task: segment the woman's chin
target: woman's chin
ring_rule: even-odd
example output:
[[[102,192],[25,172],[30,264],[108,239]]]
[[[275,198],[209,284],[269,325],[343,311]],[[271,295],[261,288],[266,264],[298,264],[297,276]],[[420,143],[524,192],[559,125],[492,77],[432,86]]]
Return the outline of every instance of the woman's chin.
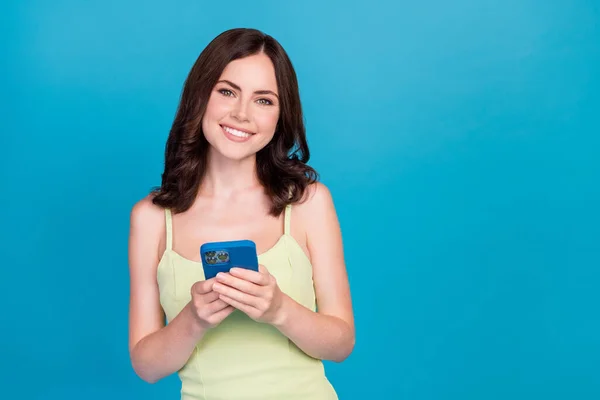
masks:
[[[241,148],[238,145],[237,148],[232,148],[232,146],[226,146],[212,147],[211,145],[211,158],[222,160],[235,161],[237,162],[256,157],[256,152],[249,148]]]

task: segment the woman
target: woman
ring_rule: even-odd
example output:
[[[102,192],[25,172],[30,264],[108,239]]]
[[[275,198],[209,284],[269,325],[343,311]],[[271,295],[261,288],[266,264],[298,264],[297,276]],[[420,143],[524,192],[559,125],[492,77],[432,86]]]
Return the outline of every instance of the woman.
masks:
[[[352,351],[355,339],[353,315],[339,225],[329,190],[317,180],[317,173],[306,164],[309,156],[295,71],[283,48],[271,37],[253,29],[232,29],[216,37],[200,55],[189,74],[167,142],[165,166],[161,186],[135,205],[131,211],[129,257],[131,282],[129,347],[133,368],[142,379],[152,383],[177,371],[182,381],[181,399],[337,399],[336,393],[325,376],[321,360],[343,361]],[[198,247],[208,241],[248,239],[255,241],[260,265],[259,272],[234,268],[229,272],[205,281]]]

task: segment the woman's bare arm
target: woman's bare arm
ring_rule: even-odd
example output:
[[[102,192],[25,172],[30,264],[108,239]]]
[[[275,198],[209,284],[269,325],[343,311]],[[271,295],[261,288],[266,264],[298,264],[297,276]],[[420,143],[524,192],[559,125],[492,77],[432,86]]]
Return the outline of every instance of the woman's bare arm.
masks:
[[[287,296],[284,296],[281,317],[274,325],[306,353],[316,358],[325,359],[340,362],[349,356],[355,346],[355,335],[354,320],[347,274],[345,265],[340,227],[331,195],[327,187],[320,183],[313,185],[309,199],[299,207],[300,211],[296,216],[296,220],[301,219],[306,228],[307,243],[313,267],[313,276],[316,293],[318,312],[316,313],[297,303]]]
[[[186,362],[193,351],[194,347],[206,331],[198,323],[189,304],[165,327],[164,314],[159,302],[159,294],[156,277],[157,267],[159,260],[159,244],[165,231],[164,211],[152,203],[149,197],[142,200],[133,207],[130,218],[129,253],[130,287],[129,326],[129,348],[132,365],[135,371],[143,380],[152,383],[179,370]]]

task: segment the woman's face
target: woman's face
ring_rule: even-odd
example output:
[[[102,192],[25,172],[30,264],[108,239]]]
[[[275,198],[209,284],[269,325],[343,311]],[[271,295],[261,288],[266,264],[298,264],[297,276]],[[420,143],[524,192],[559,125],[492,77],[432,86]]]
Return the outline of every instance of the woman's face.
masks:
[[[238,160],[253,156],[270,142],[274,135],[280,112],[280,107],[274,67],[269,57],[262,53],[235,60],[227,65],[211,93],[202,123],[202,127],[205,137],[212,147],[211,151],[215,151],[227,159]]]

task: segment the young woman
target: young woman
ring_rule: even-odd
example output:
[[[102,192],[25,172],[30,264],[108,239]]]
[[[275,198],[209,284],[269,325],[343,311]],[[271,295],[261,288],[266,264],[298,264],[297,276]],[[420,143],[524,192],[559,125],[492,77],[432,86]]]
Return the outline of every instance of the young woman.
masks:
[[[133,368],[142,379],[152,383],[177,371],[182,381],[181,399],[278,399],[337,399],[335,391],[325,376],[322,360],[342,361],[352,352],[355,340],[354,321],[339,224],[329,190],[317,180],[317,173],[306,164],[309,156],[295,71],[284,49],[271,37],[253,29],[232,29],[217,36],[200,55],[187,77],[176,116],[167,141],[165,166],[161,186],[134,206],[131,213],[129,255],[131,285],[129,346]],[[199,249],[205,242],[248,239],[256,243],[260,270],[235,269],[205,281]]]

